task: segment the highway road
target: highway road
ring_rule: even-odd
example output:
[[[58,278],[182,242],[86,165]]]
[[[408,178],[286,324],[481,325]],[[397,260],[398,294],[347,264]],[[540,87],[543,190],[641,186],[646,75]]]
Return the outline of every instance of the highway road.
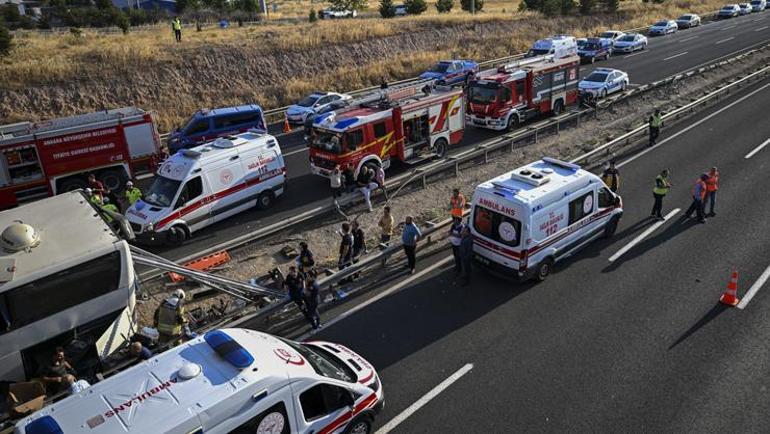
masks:
[[[581,67],[581,76],[585,76],[592,68],[603,66],[617,68],[628,72],[632,85],[646,84],[713,61],[765,43],[770,39],[770,10],[728,20],[707,23],[700,27],[681,31],[672,35],[649,38],[648,50],[627,55],[618,55],[606,62],[598,62],[594,65]],[[273,209],[265,211],[256,210],[245,212],[198,232],[184,245],[178,248],[155,248],[157,252],[170,259],[176,259],[195,253],[213,245],[321,205],[329,198],[328,182],[324,179],[310,174],[307,149],[303,145],[301,132],[278,137],[287,161],[289,182],[286,194],[278,200]],[[458,153],[468,146],[500,135],[496,132],[469,127],[461,144],[449,153]],[[393,176],[411,167],[395,164],[389,171],[388,176]]]
[[[334,319],[347,305],[324,315],[326,326],[312,338],[342,343],[363,355],[379,370],[387,402],[377,421],[379,432],[429,433],[512,432],[766,432],[770,422],[770,404],[767,375],[770,370],[770,315],[770,283],[763,285],[748,302],[744,294],[761,276],[770,274],[770,204],[767,185],[770,156],[770,125],[756,115],[770,112],[770,83],[769,79],[738,93],[690,121],[663,130],[659,145],[643,153],[622,158],[620,166],[625,213],[614,239],[597,241],[558,266],[546,282],[539,284],[511,282],[477,270],[469,287],[455,285],[451,265],[434,259],[418,265],[418,274],[403,288],[339,321]],[[720,168],[721,180],[715,217],[702,224],[683,218],[695,177],[715,165]],[[663,168],[671,168],[674,186],[664,203],[664,213],[672,216],[613,262],[609,260],[651,226],[652,186],[654,177]],[[717,302],[735,268],[739,273],[739,296],[744,297],[742,309],[725,307]]]

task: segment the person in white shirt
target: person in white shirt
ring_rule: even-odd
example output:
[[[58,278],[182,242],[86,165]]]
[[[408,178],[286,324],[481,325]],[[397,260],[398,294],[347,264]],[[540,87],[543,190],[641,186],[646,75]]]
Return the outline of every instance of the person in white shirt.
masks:
[[[64,386],[69,394],[72,395],[76,394],[90,387],[90,384],[85,380],[81,379],[77,381],[76,377],[70,374],[68,374],[63,377],[63,382]]]

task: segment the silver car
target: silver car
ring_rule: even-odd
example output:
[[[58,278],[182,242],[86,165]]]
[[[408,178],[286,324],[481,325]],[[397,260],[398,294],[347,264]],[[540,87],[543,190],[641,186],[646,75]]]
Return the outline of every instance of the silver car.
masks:
[[[679,29],[689,28],[699,26],[701,23],[701,19],[698,15],[694,14],[685,14],[676,19],[676,23]]]

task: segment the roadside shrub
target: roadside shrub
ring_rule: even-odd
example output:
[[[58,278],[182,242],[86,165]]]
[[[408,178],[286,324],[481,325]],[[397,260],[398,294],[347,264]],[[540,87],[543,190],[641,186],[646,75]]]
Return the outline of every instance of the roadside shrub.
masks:
[[[595,0],[580,0],[579,6],[579,10],[581,14],[590,14],[593,10],[595,4]]]
[[[1,20],[0,23],[0,56],[5,56],[9,54],[13,47],[13,35],[11,35],[8,29]]]
[[[561,0],[544,0],[541,7],[541,12],[548,17],[552,17],[558,15],[560,11],[561,7]]]
[[[482,11],[484,3],[484,0],[465,0],[461,0],[461,9],[470,12],[471,10],[471,1],[475,1],[475,5],[474,8],[476,12]]]
[[[615,12],[618,10],[619,4],[619,0],[605,0],[605,10],[608,12]],[[652,0],[656,3],[661,3],[664,1],[662,0]]]
[[[427,10],[427,4],[425,0],[405,0],[404,5],[406,8],[408,14],[413,15],[419,15]]]
[[[560,13],[563,15],[569,15],[574,9],[576,5],[574,1],[575,0],[560,0]]]
[[[453,6],[453,0],[437,0],[436,5],[437,11],[440,13],[446,13],[450,12]]]
[[[124,13],[120,11],[118,16],[117,14],[116,21],[116,26],[119,27],[124,35],[129,33],[130,23],[129,17]]]
[[[317,21],[318,20],[316,12],[314,9],[311,9],[309,13],[309,22],[311,22],[312,23]]]
[[[395,16],[395,7],[392,0],[380,0],[379,11],[380,15],[384,18],[391,18]]]

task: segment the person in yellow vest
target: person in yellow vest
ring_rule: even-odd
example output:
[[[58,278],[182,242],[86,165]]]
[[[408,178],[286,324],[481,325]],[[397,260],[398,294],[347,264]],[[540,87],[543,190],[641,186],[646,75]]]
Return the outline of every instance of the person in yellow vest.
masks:
[[[172,20],[172,27],[175,35],[175,39],[177,43],[181,43],[181,38],[182,24],[178,16]]]
[[[90,188],[86,188],[85,191],[86,195],[91,203],[92,203],[97,206],[102,206],[103,202],[102,201],[102,196]]]
[[[133,204],[143,197],[141,190],[139,188],[135,187],[132,181],[128,181],[124,192],[125,198],[128,206],[134,205]]]
[[[178,288],[170,297],[163,301],[154,313],[154,325],[157,329],[160,335],[159,340],[162,344],[167,342],[174,346],[180,344],[183,340],[183,332],[186,332],[187,322],[186,313],[184,307],[185,292]]]
[[[660,129],[663,125],[662,115],[660,109],[656,108],[653,113],[650,117],[648,121],[649,127],[649,146],[654,146],[659,135]]]
[[[610,160],[608,167],[604,171],[602,175],[602,180],[610,189],[614,194],[619,189],[620,181],[620,174],[618,170],[615,165],[615,160]]]
[[[115,204],[111,203],[108,197],[103,197],[103,203],[100,207],[104,210],[113,212],[117,214],[121,214],[118,208]],[[113,217],[108,214],[110,213],[103,213],[104,218],[109,225],[114,221]]]
[[[672,186],[668,179],[669,173],[669,169],[663,169],[659,175],[655,179],[655,183],[653,188],[654,204],[651,213],[651,217],[656,218],[660,220],[664,219],[661,212],[663,199],[669,191]]]
[[[452,197],[450,199],[450,203],[449,207],[450,209],[450,213],[453,219],[462,219],[463,214],[466,203],[466,201],[463,195],[456,187],[453,191]]]

